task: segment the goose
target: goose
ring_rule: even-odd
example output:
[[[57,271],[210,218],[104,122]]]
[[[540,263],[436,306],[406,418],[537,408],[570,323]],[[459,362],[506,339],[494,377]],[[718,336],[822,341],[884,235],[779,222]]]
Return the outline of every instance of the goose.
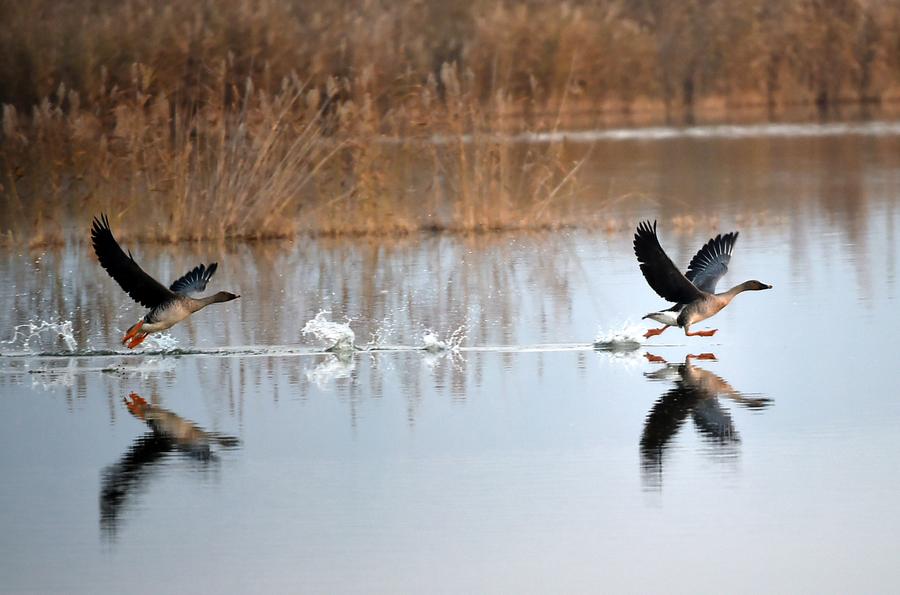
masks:
[[[210,304],[227,302],[241,297],[229,292],[221,291],[206,297],[197,297],[198,293],[204,291],[209,281],[216,271],[218,263],[200,264],[176,280],[167,288],[143,270],[135,261],[130,252],[126,255],[112,234],[107,216],[102,214],[93,219],[91,234],[93,248],[101,265],[129,296],[138,303],[150,309],[142,319],[128,329],[121,340],[130,349],[137,347],[149,334],[160,332],[169,328]]]
[[[735,296],[743,292],[771,289],[772,285],[753,280],[743,282],[722,293],[715,293],[717,283],[726,272],[739,232],[732,232],[710,239],[691,260],[686,273],[682,274],[661,247],[656,231],[656,222],[643,221],[638,226],[633,241],[634,251],[646,281],[659,296],[676,304],[668,309],[647,314],[642,319],[650,319],[665,325],[661,328],[648,330],[644,337],[649,338],[660,334],[672,325],[683,328],[686,336],[712,337],[718,329],[690,332],[690,326],[713,316],[728,305]]]

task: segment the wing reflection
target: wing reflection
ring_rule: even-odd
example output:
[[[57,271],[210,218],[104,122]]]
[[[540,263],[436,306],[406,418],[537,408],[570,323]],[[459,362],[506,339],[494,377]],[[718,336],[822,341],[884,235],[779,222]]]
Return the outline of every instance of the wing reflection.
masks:
[[[167,409],[150,403],[134,392],[123,400],[130,413],[147,424],[151,431],[137,437],[118,462],[108,467],[103,471],[100,494],[100,526],[104,536],[115,539],[123,509],[140,494],[146,491],[150,479],[160,467],[160,463],[171,453],[179,453],[200,463],[199,469],[204,470],[219,463],[212,447],[216,445],[225,448],[237,448],[240,443],[237,438],[207,431]]]
[[[726,398],[743,407],[760,411],[771,405],[771,399],[751,396],[739,392],[722,378],[702,368],[693,365],[692,360],[716,360],[715,354],[687,355],[683,364],[672,364],[658,356],[648,353],[644,356],[652,362],[664,364],[663,368],[644,374],[651,380],[672,381],[676,384],[658,399],[647,415],[640,445],[642,473],[646,487],[660,488],[662,484],[664,459],[671,441],[688,417],[692,418],[693,425],[706,441],[716,449],[716,454],[731,457],[737,456],[737,448],[740,438],[730,414],[720,403],[719,398]]]

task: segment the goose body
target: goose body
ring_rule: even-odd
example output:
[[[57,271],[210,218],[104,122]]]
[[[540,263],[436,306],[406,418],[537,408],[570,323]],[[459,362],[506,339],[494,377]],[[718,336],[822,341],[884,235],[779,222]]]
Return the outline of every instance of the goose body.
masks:
[[[210,304],[230,301],[240,297],[232,293],[222,291],[206,297],[196,296],[204,290],[217,268],[217,263],[200,264],[172,283],[168,288],[141,269],[130,254],[125,253],[112,234],[107,216],[102,215],[93,220],[91,232],[92,245],[101,265],[108,273],[133,300],[149,309],[146,315],[125,333],[122,342],[132,349],[141,343],[149,334],[160,332],[169,328]]]
[[[711,238],[691,260],[686,273],[682,274],[661,247],[656,232],[656,223],[645,222],[639,223],[634,238],[634,250],[642,272],[649,285],[657,294],[676,304],[664,310],[648,314],[643,317],[665,325],[658,329],[650,329],[645,335],[645,339],[660,334],[671,326],[682,327],[687,336],[712,336],[717,330],[690,332],[691,326],[713,316],[723,309],[740,293],[747,291],[769,289],[773,286],[754,280],[747,281],[721,293],[716,293],[716,287],[722,276],[726,273],[738,232],[733,232]]]

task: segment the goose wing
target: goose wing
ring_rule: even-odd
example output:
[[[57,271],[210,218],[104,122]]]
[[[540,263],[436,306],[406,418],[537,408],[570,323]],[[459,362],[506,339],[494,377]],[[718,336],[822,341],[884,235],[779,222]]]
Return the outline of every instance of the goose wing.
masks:
[[[682,304],[689,303],[703,296],[699,288],[686,278],[674,264],[661,247],[656,232],[656,221],[652,226],[648,220],[638,225],[633,242],[635,254],[640,264],[640,269],[651,288],[661,297],[671,302]]]
[[[91,231],[92,244],[101,265],[108,273],[133,300],[146,307],[151,309],[173,298],[174,294],[148,274],[136,263],[131,255],[124,252],[112,234],[106,215],[102,215],[98,218],[94,218]]]
[[[205,290],[208,283],[211,278],[217,270],[217,263],[214,262],[207,266],[200,264],[173,282],[169,289],[176,294],[187,295],[192,295],[197,294]]]
[[[711,239],[703,246],[691,260],[686,273],[686,278],[703,291],[714,294],[718,282],[727,271],[733,248],[738,236],[738,232],[731,232]]]

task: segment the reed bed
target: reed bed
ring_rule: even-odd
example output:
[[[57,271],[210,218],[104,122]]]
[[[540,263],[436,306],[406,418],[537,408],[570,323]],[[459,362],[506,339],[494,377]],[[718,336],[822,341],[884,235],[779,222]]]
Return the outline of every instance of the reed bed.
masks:
[[[107,90],[118,95],[111,112],[99,115],[82,107],[78,94],[62,86],[24,119],[13,106],[4,106],[1,155],[6,241],[44,245],[63,241],[68,223],[85,227],[92,213],[108,212],[121,236],[164,242],[188,240],[289,238],[301,233],[332,235],[395,234],[426,230],[480,231],[565,225],[560,206],[577,194],[580,160],[569,156],[561,143],[523,147],[507,140],[466,88],[455,65],[445,65],[440,74],[445,97],[438,99],[438,78],[411,92],[397,111],[381,113],[371,101],[333,103],[330,98],[341,91],[336,81],[325,96],[296,78],[284,79],[277,94],[254,89],[250,78],[239,91],[241,103],[211,102],[188,109],[167,96],[148,93],[146,67],[135,64],[131,88]],[[495,111],[510,109],[510,101],[499,93],[492,101]],[[413,130],[406,128],[411,113],[418,120]]]
[[[839,115],[846,104],[887,104],[900,94],[900,4],[851,0],[723,0],[650,3],[606,0],[590,3],[407,0],[318,3],[295,1],[82,0],[71,2],[0,0],[0,101],[3,105],[0,146],[0,233],[6,243],[41,245],[63,241],[72,228],[83,231],[92,213],[108,210],[120,235],[167,242],[186,240],[288,238],[298,234],[400,234],[423,230],[484,231],[588,224],[574,204],[592,192],[580,174],[586,156],[561,143],[515,144],[509,134],[615,123],[691,122],[707,113],[728,120],[741,107],[756,106],[772,117],[793,106],[809,106],[821,114]]]

